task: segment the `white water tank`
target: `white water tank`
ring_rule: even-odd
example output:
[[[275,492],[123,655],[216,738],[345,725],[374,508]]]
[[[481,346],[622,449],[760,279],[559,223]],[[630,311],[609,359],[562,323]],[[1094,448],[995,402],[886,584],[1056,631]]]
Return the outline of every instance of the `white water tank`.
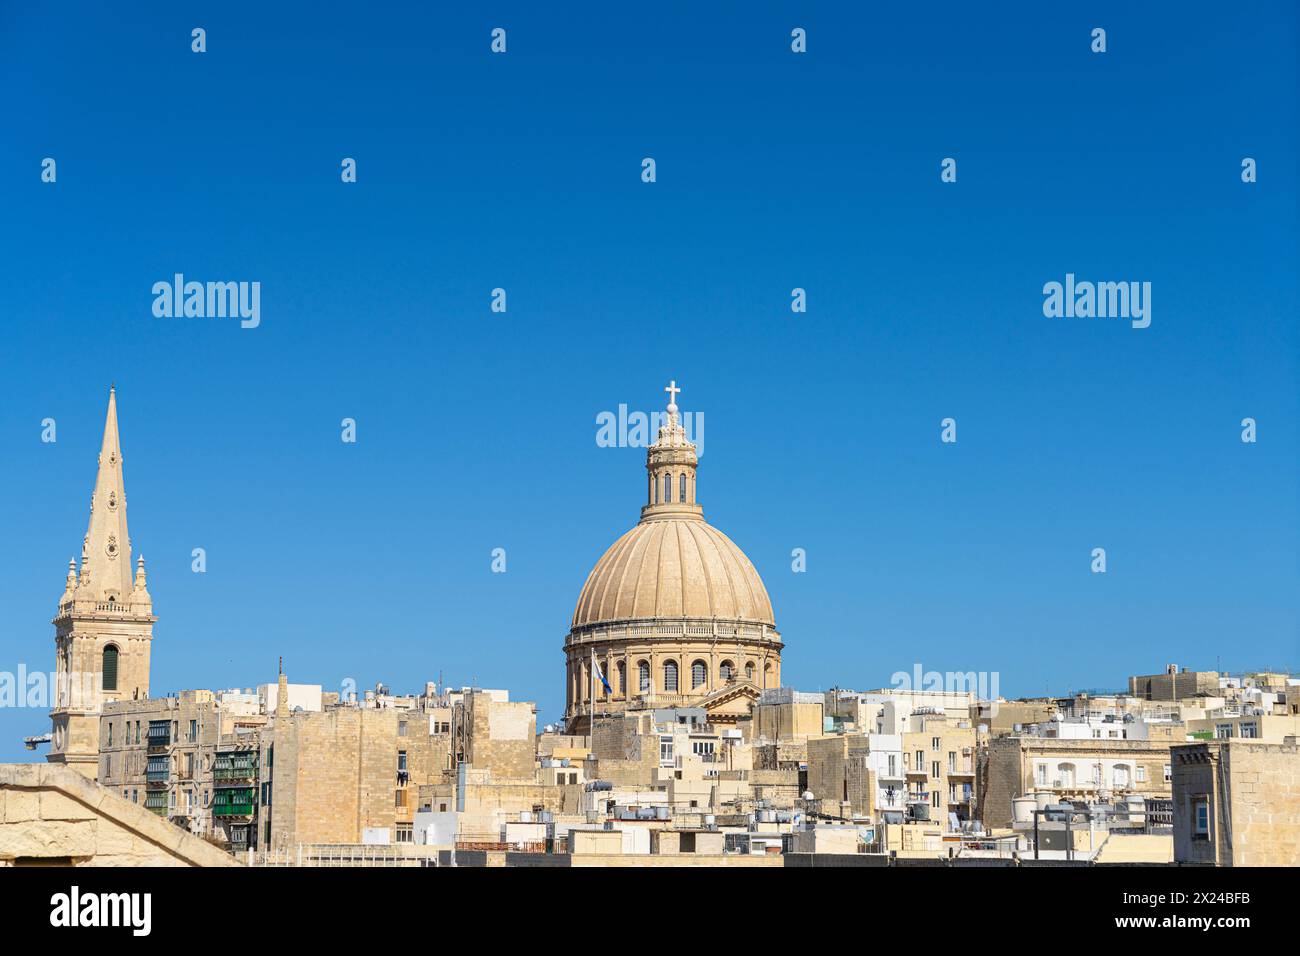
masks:
[[[1037,801],[1033,795],[1025,795],[1016,798],[1012,801],[1013,805],[1013,822],[1018,823],[1033,823],[1033,812],[1037,807]]]

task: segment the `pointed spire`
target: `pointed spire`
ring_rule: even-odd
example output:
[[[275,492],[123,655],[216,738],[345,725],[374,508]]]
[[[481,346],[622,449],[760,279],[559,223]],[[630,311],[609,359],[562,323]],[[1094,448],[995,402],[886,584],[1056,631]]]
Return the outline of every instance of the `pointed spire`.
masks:
[[[107,600],[111,595],[118,602],[126,603],[133,588],[130,543],[127,527],[126,506],[115,391],[114,385],[110,390],[105,424],[87,534],[84,540],[79,590],[86,599]]]
[[[60,601],[60,606],[71,600],[78,583],[75,559],[70,558],[69,562],[64,594]]]

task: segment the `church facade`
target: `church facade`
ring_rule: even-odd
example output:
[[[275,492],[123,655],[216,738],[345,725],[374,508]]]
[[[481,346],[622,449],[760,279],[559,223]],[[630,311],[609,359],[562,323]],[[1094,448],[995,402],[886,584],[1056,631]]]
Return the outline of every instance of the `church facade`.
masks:
[[[782,643],[766,588],[750,560],[726,535],[706,522],[697,497],[698,456],[680,421],[675,382],[670,385],[666,418],[647,454],[646,501],[637,524],[613,543],[596,563],[580,593],[564,647],[566,662],[566,722],[570,733],[589,733],[593,716],[672,707],[703,707],[713,722],[724,723],[747,715],[763,689],[779,687]]]

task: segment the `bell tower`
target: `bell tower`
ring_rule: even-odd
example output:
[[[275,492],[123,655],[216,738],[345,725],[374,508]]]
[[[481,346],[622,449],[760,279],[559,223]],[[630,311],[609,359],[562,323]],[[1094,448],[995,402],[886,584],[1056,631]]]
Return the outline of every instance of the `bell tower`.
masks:
[[[49,762],[67,765],[92,778],[97,776],[99,753],[99,721],[104,701],[148,698],[153,616],[142,555],[132,569],[115,392],[111,387],[96,480],[92,495],[88,530],[83,541],[80,570],[70,559],[65,587],[53,623],[56,628],[56,680]]]

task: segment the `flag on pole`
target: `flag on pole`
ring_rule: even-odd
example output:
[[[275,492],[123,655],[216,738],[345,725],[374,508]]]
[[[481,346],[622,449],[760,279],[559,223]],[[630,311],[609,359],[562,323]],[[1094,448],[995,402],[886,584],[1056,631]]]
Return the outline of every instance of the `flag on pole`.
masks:
[[[594,653],[592,661],[595,675],[599,680],[603,686],[607,694],[612,694],[612,688],[595,658]]]

